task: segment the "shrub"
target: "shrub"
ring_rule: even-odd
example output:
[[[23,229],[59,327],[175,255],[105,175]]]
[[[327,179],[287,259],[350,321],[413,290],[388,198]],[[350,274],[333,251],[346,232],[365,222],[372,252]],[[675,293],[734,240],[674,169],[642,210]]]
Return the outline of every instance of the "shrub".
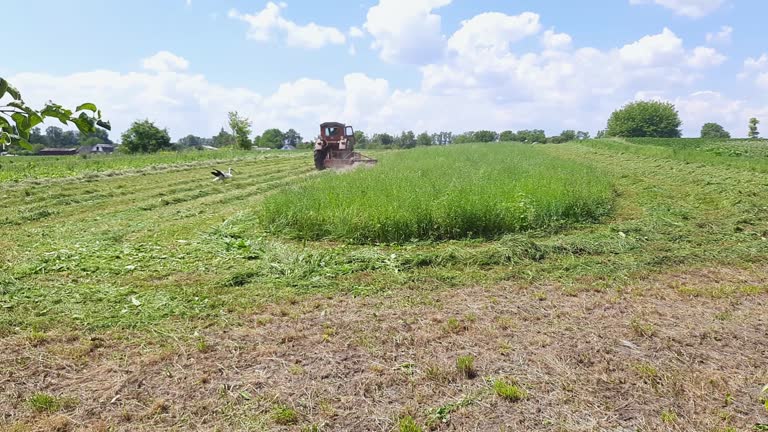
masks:
[[[676,138],[681,136],[681,121],[674,105],[668,102],[654,101],[638,101],[627,104],[620,109],[613,112],[607,123],[606,135],[618,137],[643,137]]]
[[[701,133],[701,138],[729,139],[731,138],[730,133],[724,130],[722,126],[716,123],[707,123],[702,126]]]

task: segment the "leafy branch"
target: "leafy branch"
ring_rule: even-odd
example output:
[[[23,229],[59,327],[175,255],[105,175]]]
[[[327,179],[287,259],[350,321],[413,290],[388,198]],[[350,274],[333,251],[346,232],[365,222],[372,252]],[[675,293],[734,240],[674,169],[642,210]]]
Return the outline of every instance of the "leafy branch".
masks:
[[[111,131],[110,122],[102,120],[101,111],[92,103],[84,103],[71,110],[49,101],[41,110],[35,110],[26,105],[17,89],[9,84],[4,78],[0,77],[0,101],[6,94],[12,99],[6,103],[0,103],[0,145],[3,149],[8,145],[18,145],[31,150],[29,139],[31,130],[47,118],[57,118],[63,125],[74,124],[81,133],[91,133],[98,127]]]

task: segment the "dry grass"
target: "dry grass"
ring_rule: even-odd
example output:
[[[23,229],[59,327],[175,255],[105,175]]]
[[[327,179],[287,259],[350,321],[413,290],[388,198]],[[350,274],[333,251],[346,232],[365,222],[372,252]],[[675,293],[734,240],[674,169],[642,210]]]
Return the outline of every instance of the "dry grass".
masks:
[[[553,285],[528,288],[508,283],[489,289],[467,288],[446,292],[401,291],[390,296],[356,298],[344,295],[313,298],[266,306],[259,313],[226,330],[201,330],[187,340],[147,344],[106,336],[80,357],[65,356],[64,347],[83,344],[79,339],[49,331],[44,344],[33,344],[23,335],[9,337],[0,356],[0,430],[104,430],[127,431],[187,430],[429,430],[546,430],[579,431],[624,430],[747,430],[768,420],[761,389],[768,381],[765,291],[721,297],[693,297],[679,291],[681,285],[712,289],[727,282],[753,286],[766,286],[767,269],[687,271],[626,286],[622,292],[569,290]],[[32,410],[27,400],[36,393],[63,395],[80,401],[52,415]],[[479,378],[470,381],[456,374],[456,358],[471,352]],[[445,330],[451,316],[468,325],[457,332]],[[716,318],[727,310],[730,320]],[[205,339],[205,350],[195,345]],[[543,301],[534,292],[547,293]],[[520,393],[508,389],[516,384]]]

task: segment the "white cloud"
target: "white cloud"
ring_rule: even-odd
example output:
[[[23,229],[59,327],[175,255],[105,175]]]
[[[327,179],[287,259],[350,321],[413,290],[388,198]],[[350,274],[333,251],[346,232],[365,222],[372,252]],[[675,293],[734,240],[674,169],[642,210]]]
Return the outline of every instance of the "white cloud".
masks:
[[[671,10],[680,15],[695,18],[703,17],[715,11],[721,7],[725,0],[629,0],[630,4],[636,5],[653,3]]]
[[[189,66],[189,62],[183,58],[175,55],[167,51],[160,51],[154,55],[143,60],[143,68],[147,70],[159,72],[181,71],[186,70]]]
[[[349,29],[348,33],[350,38],[359,38],[364,37],[364,33],[359,27],[353,26]]]
[[[755,116],[762,118],[768,118],[768,105],[761,105],[742,100],[731,99],[721,93],[713,91],[699,91],[671,100],[675,104],[680,114],[686,136],[699,136],[700,129],[703,124],[709,122],[715,122],[722,125],[734,137],[746,137],[748,119]]]
[[[191,6],[192,2],[192,0],[186,0],[186,2],[185,2],[187,7]]]
[[[733,28],[729,26],[722,26],[719,32],[715,33],[706,33],[706,39],[707,43],[717,43],[721,44],[730,43],[732,38]]]
[[[688,57],[687,61],[688,65],[694,68],[703,68],[721,65],[726,59],[726,57],[713,48],[705,47],[696,47]]]
[[[764,89],[768,89],[768,54],[764,53],[758,58],[749,57],[744,62],[744,67],[742,72],[737,75],[741,79],[748,79],[746,78],[754,79],[755,84]]]
[[[514,16],[496,12],[488,12],[476,16],[461,23],[461,28],[454,33],[450,38],[447,45],[449,49],[461,55],[476,55],[481,56],[486,55],[490,52],[499,53],[508,51],[511,44],[538,33],[541,28],[538,14],[527,12]]]
[[[619,51],[620,57],[626,64],[640,66],[650,66],[667,64],[676,62],[682,55],[684,51],[682,40],[678,37],[668,28],[664,28],[661,34],[653,35],[648,35],[633,43],[623,46]]]
[[[554,30],[548,30],[543,33],[542,39],[542,43],[545,48],[553,50],[564,49],[569,48],[572,42],[571,36],[565,33],[555,33]]]
[[[440,16],[432,13],[433,10],[450,4],[452,0],[382,0],[369,9],[364,27],[374,38],[372,48],[379,51],[380,58],[388,62],[394,62],[416,64],[424,64],[436,60],[441,56],[445,43],[445,39],[442,33]]]
[[[234,9],[230,10],[228,14],[229,18],[243,21],[249,24],[247,37],[257,41],[264,42],[283,37],[287,45],[312,49],[316,49],[333,44],[343,44],[347,41],[345,35],[337,28],[318,25],[312,22],[303,26],[282,17],[281,10],[288,6],[284,3],[268,2],[264,9],[254,14],[241,13]]]

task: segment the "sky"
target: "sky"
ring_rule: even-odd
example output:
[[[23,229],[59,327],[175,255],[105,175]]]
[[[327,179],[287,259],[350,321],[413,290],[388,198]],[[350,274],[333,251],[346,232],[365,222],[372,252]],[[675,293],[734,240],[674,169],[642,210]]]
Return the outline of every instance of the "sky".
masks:
[[[768,126],[768,33],[763,22],[768,13],[768,0],[430,0],[289,0],[282,2],[255,0],[111,0],[37,1],[33,11],[24,1],[0,0],[3,18],[0,35],[4,43],[0,74],[18,88],[27,102],[37,107],[49,100],[73,107],[85,101],[96,103],[113,126],[110,136],[115,140],[134,120],[149,119],[168,130],[174,141],[189,134],[211,137],[226,125],[228,111],[236,111],[252,120],[255,135],[268,128],[295,129],[309,140],[317,135],[321,121],[341,121],[366,132],[502,130],[543,129],[552,136],[567,128],[595,132],[604,128],[610,112],[633,100],[666,100],[675,104],[682,119],[684,136],[698,136],[703,122],[719,122],[735,137],[746,136],[748,119],[756,115]]]

